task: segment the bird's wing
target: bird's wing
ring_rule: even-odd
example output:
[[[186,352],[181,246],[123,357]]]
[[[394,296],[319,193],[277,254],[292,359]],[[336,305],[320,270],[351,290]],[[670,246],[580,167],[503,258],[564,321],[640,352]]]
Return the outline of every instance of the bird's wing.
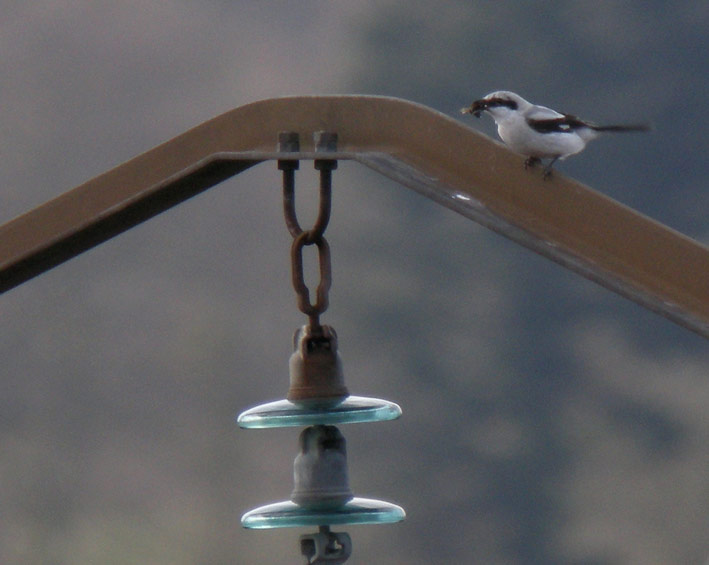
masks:
[[[547,107],[536,105],[531,105],[524,113],[525,119],[539,120],[543,120],[563,118],[565,115],[561,113],[555,111]]]
[[[563,114],[542,106],[534,106],[525,113],[526,121],[531,128],[540,133],[569,133],[581,128],[593,127],[590,124],[571,114]]]

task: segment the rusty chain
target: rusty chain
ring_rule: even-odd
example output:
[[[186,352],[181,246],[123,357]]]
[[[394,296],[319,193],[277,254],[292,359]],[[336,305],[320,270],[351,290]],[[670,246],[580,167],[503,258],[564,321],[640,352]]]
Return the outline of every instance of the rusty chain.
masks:
[[[331,284],[331,270],[330,249],[324,234],[329,222],[331,211],[332,172],[337,166],[337,161],[332,159],[315,159],[314,166],[320,173],[319,199],[318,214],[313,227],[307,230],[302,229],[298,220],[295,207],[295,172],[299,167],[298,160],[281,159],[277,164],[283,175],[283,191],[284,213],[286,225],[293,238],[291,249],[292,283],[296,292],[298,308],[309,317],[310,327],[317,332],[321,329],[319,317],[328,308],[328,295]],[[303,262],[303,248],[312,245],[317,246],[320,280],[316,290],[316,301],[311,303],[310,292],[305,282]],[[316,151],[335,151],[337,134],[325,132],[317,132],[315,142]],[[279,135],[279,151],[299,152],[298,135],[292,132],[284,132]]]

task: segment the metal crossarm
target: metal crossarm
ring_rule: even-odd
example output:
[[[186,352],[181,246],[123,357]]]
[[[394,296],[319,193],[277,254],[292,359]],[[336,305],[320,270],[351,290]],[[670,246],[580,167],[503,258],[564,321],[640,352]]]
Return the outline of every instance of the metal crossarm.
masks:
[[[367,96],[313,96],[263,100],[229,111],[95,178],[0,227],[0,291],[7,290],[262,161],[286,159],[324,159],[322,148],[314,147],[313,134],[325,130],[338,134],[338,150],[327,154],[327,159],[353,159],[602,285],[702,335],[709,337],[709,248],[560,174],[546,182],[522,168],[522,158],[464,125],[434,110],[401,99]],[[300,145],[297,152],[279,151],[278,134],[285,131],[299,133]]]

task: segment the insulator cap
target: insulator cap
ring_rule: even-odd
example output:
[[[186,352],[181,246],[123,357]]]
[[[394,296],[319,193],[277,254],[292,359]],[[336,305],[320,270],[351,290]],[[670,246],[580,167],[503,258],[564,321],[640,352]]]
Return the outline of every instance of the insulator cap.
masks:
[[[345,438],[335,426],[325,425],[307,427],[301,434],[299,439],[300,451],[294,462],[294,489],[291,495],[291,500],[302,507],[310,509],[324,509],[341,507],[354,497],[348,483],[346,444]]]
[[[309,326],[303,326],[296,331],[294,337],[294,352],[289,360],[290,378],[290,386],[287,396],[289,401],[310,406],[325,406],[337,404],[346,398],[349,394],[344,382],[341,362],[337,349],[337,336],[334,329],[329,326],[324,325],[318,327],[316,331]]]

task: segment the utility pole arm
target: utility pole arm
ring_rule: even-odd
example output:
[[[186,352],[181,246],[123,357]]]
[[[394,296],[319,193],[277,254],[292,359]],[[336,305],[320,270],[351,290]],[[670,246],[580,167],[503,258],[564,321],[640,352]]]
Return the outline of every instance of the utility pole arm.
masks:
[[[551,181],[543,181],[540,174],[524,170],[521,157],[449,117],[421,105],[394,98],[366,96],[317,96],[269,99],[242,106],[206,122],[161,145],[0,226],[0,292],[4,292],[263,160],[323,158],[313,145],[313,135],[320,130],[338,133],[338,151],[327,154],[330,159],[353,159],[600,284],[700,334],[709,337],[709,248],[615,201],[557,173]],[[297,153],[278,152],[278,132],[298,132],[301,145]]]

